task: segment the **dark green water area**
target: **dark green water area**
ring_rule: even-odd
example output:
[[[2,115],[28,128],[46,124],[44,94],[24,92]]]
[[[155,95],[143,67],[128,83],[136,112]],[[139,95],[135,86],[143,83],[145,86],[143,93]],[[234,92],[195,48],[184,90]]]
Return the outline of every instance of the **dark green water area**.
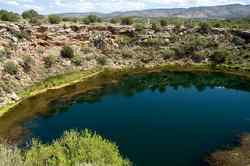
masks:
[[[52,90],[47,93],[30,98],[19,105],[12,111],[0,119],[0,134],[4,135],[15,141],[20,140],[28,141],[32,137],[38,138],[45,143],[48,143],[62,135],[65,130],[75,129],[76,130],[82,130],[86,128],[94,131],[117,144],[122,154],[127,157],[137,166],[198,166],[205,165],[204,161],[209,154],[219,149],[237,144],[237,136],[246,132],[250,132],[250,81],[242,77],[222,74],[218,73],[198,72],[150,72],[142,74],[141,73],[130,75],[125,74],[117,78],[116,76],[109,77],[103,76],[59,90]]]

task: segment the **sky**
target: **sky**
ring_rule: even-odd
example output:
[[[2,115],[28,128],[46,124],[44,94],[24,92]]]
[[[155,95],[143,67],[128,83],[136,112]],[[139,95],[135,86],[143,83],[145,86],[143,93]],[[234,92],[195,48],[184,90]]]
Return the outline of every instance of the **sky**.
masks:
[[[141,10],[143,9],[168,8],[183,8],[201,6],[209,6],[218,5],[233,4],[237,3],[242,4],[250,4],[250,0],[0,0],[0,9],[5,9],[16,12],[20,13],[25,10],[32,9],[36,10],[42,14],[58,13],[67,12],[97,12],[108,13],[116,11]]]

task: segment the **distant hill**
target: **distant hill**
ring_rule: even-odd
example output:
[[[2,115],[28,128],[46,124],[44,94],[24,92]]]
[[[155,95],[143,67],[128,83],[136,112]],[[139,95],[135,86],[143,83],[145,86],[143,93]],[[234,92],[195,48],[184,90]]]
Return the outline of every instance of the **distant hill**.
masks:
[[[191,18],[212,19],[221,19],[234,18],[249,17],[250,15],[250,5],[233,4],[231,5],[214,6],[202,7],[180,8],[168,9],[153,9],[137,11],[118,12],[108,13],[109,14],[101,13],[66,13],[59,14],[57,15],[69,17],[74,16],[78,17],[82,16],[86,16],[92,14],[102,17],[106,18],[119,17],[126,16],[147,17],[172,17]]]

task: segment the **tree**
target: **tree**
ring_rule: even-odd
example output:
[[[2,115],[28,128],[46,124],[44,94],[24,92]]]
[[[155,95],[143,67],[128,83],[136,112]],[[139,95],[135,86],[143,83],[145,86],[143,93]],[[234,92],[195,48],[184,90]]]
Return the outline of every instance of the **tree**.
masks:
[[[132,17],[125,17],[121,18],[121,24],[124,25],[131,25],[135,22],[134,21]]]
[[[115,18],[111,18],[110,23],[116,24],[120,22],[120,19],[117,17],[113,17]]]
[[[166,19],[161,19],[160,21],[160,25],[163,26],[163,27],[168,25],[168,23]]]
[[[20,18],[18,14],[11,12],[9,12],[5,10],[0,10],[0,20],[14,22],[18,21]]]
[[[56,15],[49,15],[48,18],[49,23],[54,24],[59,24],[62,20],[60,16]]]
[[[25,19],[30,19],[41,16],[39,14],[39,13],[32,9],[30,10],[25,11],[22,13],[22,17]]]
[[[87,17],[83,19],[83,22],[86,24],[94,23],[98,22],[102,22],[102,19],[99,17],[95,15],[91,15],[87,16]]]

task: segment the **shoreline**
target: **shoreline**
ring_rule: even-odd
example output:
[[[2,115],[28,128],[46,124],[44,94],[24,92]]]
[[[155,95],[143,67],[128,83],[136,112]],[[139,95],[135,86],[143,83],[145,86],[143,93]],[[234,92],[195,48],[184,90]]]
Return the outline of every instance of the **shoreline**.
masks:
[[[99,68],[87,70],[82,70],[61,74],[54,76],[48,78],[29,87],[22,91],[17,93],[19,98],[17,101],[13,101],[8,103],[4,106],[0,108],[0,117],[22,102],[28,98],[33,97],[40,94],[45,93],[50,90],[54,90],[59,89],[76,84],[77,83],[82,82],[91,78],[99,75],[108,71],[121,73],[124,72],[132,72],[132,74],[134,69],[134,74],[139,73],[145,72],[164,71],[188,72],[204,72],[221,73],[243,77],[250,79],[250,72],[243,69],[237,69],[237,70],[232,67],[230,69],[225,66],[217,66],[216,68],[212,68],[207,64],[188,64],[184,65],[176,64],[160,64],[162,65],[139,68],[123,68],[119,69],[109,68]]]

